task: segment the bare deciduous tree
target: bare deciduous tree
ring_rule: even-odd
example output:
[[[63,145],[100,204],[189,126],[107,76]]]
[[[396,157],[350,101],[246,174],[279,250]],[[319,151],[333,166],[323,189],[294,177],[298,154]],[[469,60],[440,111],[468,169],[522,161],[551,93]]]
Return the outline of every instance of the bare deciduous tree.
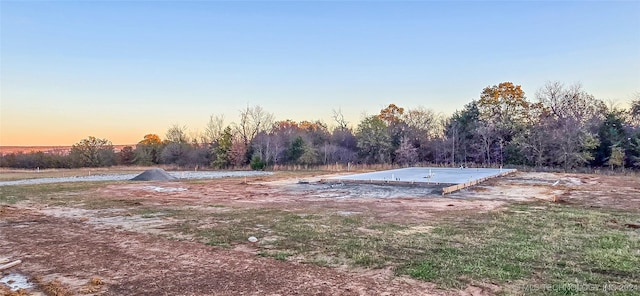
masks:
[[[246,148],[252,140],[261,132],[267,132],[272,126],[274,119],[273,114],[266,112],[260,105],[252,106],[248,105],[246,108],[240,111],[240,122],[236,125],[237,132],[241,138]]]
[[[167,130],[166,135],[166,139],[168,142],[177,143],[188,143],[189,139],[187,135],[187,128],[186,126],[182,126],[178,124],[174,124]]]
[[[433,110],[420,106],[414,109],[410,109],[405,113],[403,115],[403,120],[408,126],[410,128],[421,132],[426,139],[429,140],[442,135],[444,131],[442,126],[440,123],[443,115],[435,113]]]
[[[225,127],[224,122],[224,115],[220,114],[221,115],[215,115],[211,114],[205,129],[203,137],[205,142],[209,144],[213,144],[215,142],[223,135]]]
[[[640,127],[640,92],[635,92],[634,97],[631,102],[631,106],[629,111],[631,119],[632,119],[632,124],[637,127]]]
[[[577,83],[566,88],[561,82],[548,82],[540,89],[536,93],[536,99],[549,109],[552,115],[562,121],[567,120],[574,120],[582,124],[596,117],[601,117],[606,112],[606,106],[604,102],[596,99],[591,95],[584,91],[581,84]]]
[[[334,108],[332,117],[336,123],[339,130],[344,130],[348,129],[348,123],[345,119],[341,109],[335,110]]]
[[[407,138],[403,138],[397,150],[395,151],[396,157],[395,159],[396,163],[404,165],[411,165],[417,162],[418,156],[417,148],[413,146]]]

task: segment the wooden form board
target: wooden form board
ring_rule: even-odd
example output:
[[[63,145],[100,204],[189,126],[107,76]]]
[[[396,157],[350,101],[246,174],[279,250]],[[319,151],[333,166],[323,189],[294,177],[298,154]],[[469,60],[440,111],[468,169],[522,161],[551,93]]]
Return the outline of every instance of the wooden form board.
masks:
[[[517,170],[513,170],[509,171],[505,171],[493,176],[481,178],[468,182],[454,185],[443,188],[442,196],[443,195],[448,194],[468,187],[476,185],[489,179],[503,176],[517,172]]]
[[[2,271],[6,269],[8,269],[15,266],[23,262],[21,260],[17,260],[3,265],[0,265],[0,271]]]

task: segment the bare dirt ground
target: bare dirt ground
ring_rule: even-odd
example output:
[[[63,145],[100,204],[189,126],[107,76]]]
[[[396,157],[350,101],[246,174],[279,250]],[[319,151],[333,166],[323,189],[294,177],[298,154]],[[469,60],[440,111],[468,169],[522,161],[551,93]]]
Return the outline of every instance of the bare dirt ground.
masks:
[[[40,284],[26,292],[33,295],[492,295],[500,288],[470,286],[465,290],[439,290],[432,284],[394,275],[391,270],[333,268],[257,256],[255,245],[249,241],[229,248],[209,246],[188,237],[180,237],[167,226],[177,223],[173,218],[132,216],[127,210],[132,207],[175,209],[194,211],[222,211],[226,208],[274,208],[303,213],[338,214],[364,213],[382,221],[406,223],[453,218],[470,213],[497,211],[506,203],[537,200],[588,205],[593,207],[640,208],[640,182],[638,177],[536,173],[519,173],[486,182],[480,185],[443,197],[422,188],[358,185],[333,186],[313,183],[321,178],[317,173],[305,173],[298,177],[286,172],[270,176],[193,181],[128,183],[122,182],[101,184],[80,194],[96,202],[118,202],[119,206],[106,209],[87,209],[85,200],[80,204],[53,205],[26,201],[11,205],[0,205],[0,257],[21,259],[23,263],[9,271],[23,274]],[[9,295],[9,289],[0,288],[0,295]]]
[[[19,268],[23,273],[40,275],[45,280],[58,279],[81,292],[83,286],[94,277],[103,279],[108,288],[88,294],[107,295],[305,295],[364,295],[389,293],[395,295],[418,295],[434,289],[430,285],[409,280],[368,277],[309,265],[293,264],[260,257],[244,252],[206,246],[195,242],[173,241],[146,234],[95,227],[76,219],[56,218],[27,210],[3,207],[2,243],[0,248],[5,252],[11,250],[10,255],[21,258],[25,263]]]

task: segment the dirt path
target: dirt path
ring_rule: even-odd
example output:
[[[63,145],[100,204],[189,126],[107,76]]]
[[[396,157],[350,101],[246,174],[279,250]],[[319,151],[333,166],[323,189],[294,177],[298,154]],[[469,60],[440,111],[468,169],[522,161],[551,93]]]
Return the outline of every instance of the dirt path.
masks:
[[[432,285],[403,278],[351,273],[334,269],[278,261],[270,258],[263,258],[243,252],[206,246],[198,243],[173,241],[152,235],[95,227],[77,219],[57,218],[14,207],[3,207],[0,212],[0,253],[21,259],[25,262],[16,270],[30,277],[39,277],[45,281],[59,280],[69,286],[74,293],[82,293],[82,286],[95,276],[102,279],[106,284],[93,294],[98,295],[374,295],[460,295],[435,289]]]

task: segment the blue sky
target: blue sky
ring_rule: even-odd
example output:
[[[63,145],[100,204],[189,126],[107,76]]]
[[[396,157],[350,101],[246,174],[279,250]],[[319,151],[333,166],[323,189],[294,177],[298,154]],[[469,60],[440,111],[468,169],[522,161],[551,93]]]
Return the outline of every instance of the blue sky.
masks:
[[[280,119],[331,121],[332,110],[340,108],[355,127],[363,113],[374,114],[391,102],[406,108],[423,106],[448,115],[477,97],[484,87],[506,81],[522,85],[529,99],[534,100],[536,90],[551,79],[570,84],[581,81],[585,90],[602,100],[615,100],[624,106],[640,88],[640,2],[442,2],[332,1],[324,2],[290,1],[271,2],[165,1],[2,1],[0,5],[0,95],[0,145],[70,145],[89,135],[110,139],[117,144],[137,143],[147,132],[162,135],[171,124],[185,125],[194,132],[202,131],[210,114],[224,114],[228,122],[235,121],[239,110],[247,105],[260,105]]]

